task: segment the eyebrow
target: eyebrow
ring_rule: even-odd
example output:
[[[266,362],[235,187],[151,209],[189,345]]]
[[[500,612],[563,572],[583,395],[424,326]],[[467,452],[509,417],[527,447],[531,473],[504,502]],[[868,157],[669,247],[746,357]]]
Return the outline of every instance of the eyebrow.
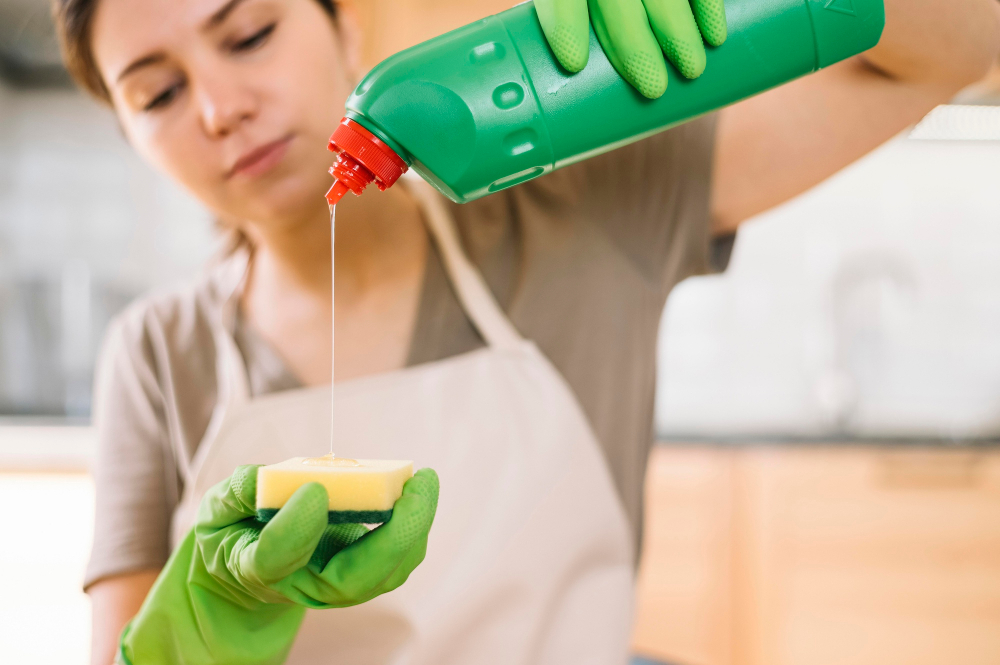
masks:
[[[121,82],[122,79],[140,69],[152,65],[160,63],[166,59],[165,53],[154,53],[145,56],[134,61],[123,70],[117,77],[116,82]]]
[[[231,14],[234,9],[246,0],[230,0],[213,14],[206,22],[203,29],[210,29],[216,27],[224,21]]]
[[[166,59],[165,53],[152,53],[136,60],[126,67],[117,77],[116,82],[120,82],[124,78],[138,70],[148,66],[160,63]],[[202,30],[208,30],[218,26],[245,0],[230,0],[210,16],[203,26]]]

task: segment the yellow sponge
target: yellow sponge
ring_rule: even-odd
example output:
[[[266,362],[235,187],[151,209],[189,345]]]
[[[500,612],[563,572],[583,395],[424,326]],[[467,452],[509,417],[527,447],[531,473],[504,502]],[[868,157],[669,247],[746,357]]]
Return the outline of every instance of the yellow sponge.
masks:
[[[326,488],[329,499],[328,523],[379,523],[387,521],[391,517],[393,504],[401,496],[403,485],[413,474],[412,460],[355,460],[328,455],[320,458],[293,458],[277,464],[258,468],[256,506],[258,519],[265,522],[270,520],[300,486],[310,482],[318,482]]]

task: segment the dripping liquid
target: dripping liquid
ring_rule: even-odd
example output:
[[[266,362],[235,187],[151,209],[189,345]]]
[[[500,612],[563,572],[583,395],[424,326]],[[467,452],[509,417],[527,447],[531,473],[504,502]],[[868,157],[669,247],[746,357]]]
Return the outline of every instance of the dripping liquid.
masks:
[[[329,457],[334,458],[334,438],[336,417],[335,380],[335,269],[335,205],[330,205],[331,240],[331,388],[330,392],[331,398],[330,423],[330,448]]]

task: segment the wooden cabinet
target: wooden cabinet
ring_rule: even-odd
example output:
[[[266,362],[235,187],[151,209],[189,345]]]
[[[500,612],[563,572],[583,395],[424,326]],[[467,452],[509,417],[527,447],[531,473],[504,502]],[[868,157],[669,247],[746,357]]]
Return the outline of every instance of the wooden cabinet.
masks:
[[[1000,450],[845,446],[662,447],[655,448],[647,479],[646,534],[634,644],[638,652],[684,665],[914,665],[951,663],[971,665],[1000,663]]]

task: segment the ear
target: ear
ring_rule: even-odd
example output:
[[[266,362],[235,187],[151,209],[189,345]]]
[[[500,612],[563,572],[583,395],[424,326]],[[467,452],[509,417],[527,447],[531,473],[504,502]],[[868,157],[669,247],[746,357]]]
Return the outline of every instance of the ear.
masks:
[[[336,4],[338,9],[337,20],[337,31],[345,64],[353,82],[359,82],[365,73],[362,64],[363,32],[360,26],[359,18],[352,2],[340,2]]]

